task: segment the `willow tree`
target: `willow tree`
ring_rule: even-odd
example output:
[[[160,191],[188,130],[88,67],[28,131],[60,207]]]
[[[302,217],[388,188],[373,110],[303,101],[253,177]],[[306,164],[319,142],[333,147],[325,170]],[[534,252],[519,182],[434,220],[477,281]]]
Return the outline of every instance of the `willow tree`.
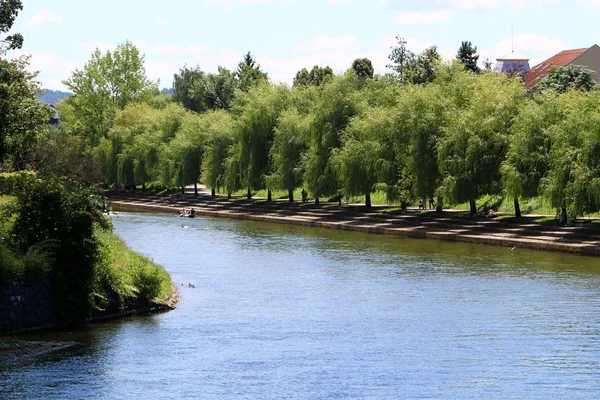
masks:
[[[388,181],[390,175],[394,175],[395,171],[394,154],[394,149],[391,142],[396,133],[395,127],[394,109],[378,107],[367,109],[352,120],[342,135],[342,147],[333,150],[332,161],[336,168],[344,193],[347,198],[358,195],[365,195],[365,207],[371,207],[371,193],[375,191],[377,183]]]
[[[440,183],[441,176],[438,165],[438,144],[442,136],[448,106],[444,94],[438,85],[409,86],[399,97],[399,103],[396,109],[396,124],[398,133],[394,138],[397,162],[403,167],[403,178],[407,181],[398,185],[418,198],[433,198]],[[441,204],[440,198],[437,204]]]
[[[521,217],[521,210],[519,202],[520,197],[533,197],[539,194],[540,181],[548,172],[550,160],[552,142],[551,131],[552,127],[564,117],[563,109],[559,105],[556,94],[552,93],[539,94],[523,108],[517,118],[513,127],[513,133],[509,140],[509,147],[506,158],[501,167],[502,178],[504,189],[508,198],[513,198],[516,217]]]
[[[248,189],[248,198],[251,198],[251,191],[267,188],[265,179],[271,172],[271,165],[269,155],[270,149],[273,142],[276,124],[280,114],[287,107],[289,98],[289,89],[283,85],[273,86],[267,83],[263,83],[251,88],[246,92],[238,92],[234,105],[233,113],[236,117],[237,140],[239,144],[239,171],[241,184]],[[269,187],[269,199],[271,201],[271,191]]]
[[[204,155],[202,166],[202,175],[203,181],[211,190],[212,196],[216,196],[216,190],[225,187],[225,180],[227,164],[226,163],[227,158],[230,154],[234,142],[233,121],[230,113],[223,111],[215,111],[202,114],[200,123],[205,134],[204,147],[203,149]]]
[[[333,151],[341,146],[341,134],[349,123],[351,118],[360,111],[360,80],[352,70],[343,75],[335,77],[333,81],[324,85],[311,113],[312,119],[304,180],[309,190],[313,195],[317,204],[322,196],[336,195],[339,190],[337,168],[332,164],[331,156]]]
[[[438,163],[443,176],[442,188],[445,193],[457,203],[469,201],[472,216],[477,212],[476,199],[483,195],[501,192],[500,167],[508,149],[508,141],[513,123],[525,99],[525,94],[520,81],[514,78],[488,73],[478,75],[463,71],[452,71],[449,81],[441,81],[452,105],[444,128],[444,134],[438,144]]]
[[[302,158],[307,148],[307,143],[310,130],[310,119],[306,116],[299,113],[295,108],[282,113],[279,119],[270,153],[273,169],[272,174],[267,178],[267,182],[270,187],[284,189],[288,191],[288,198],[289,202],[293,202],[293,191],[301,185],[303,181],[303,170]]]
[[[570,215],[576,216],[599,211],[600,205],[600,93],[593,91],[588,93],[572,90],[558,97],[559,106],[565,114],[549,129],[551,144],[549,169],[545,177],[541,179],[540,190],[543,196],[551,201],[552,206],[558,209],[566,207]]]
[[[169,154],[171,155],[175,174],[175,180],[182,189],[182,193],[185,193],[185,186],[190,185],[194,185],[194,194],[198,196],[198,183],[200,180],[203,151],[205,139],[205,133],[197,115],[188,115],[179,131],[177,132],[175,137],[168,145],[170,149]]]

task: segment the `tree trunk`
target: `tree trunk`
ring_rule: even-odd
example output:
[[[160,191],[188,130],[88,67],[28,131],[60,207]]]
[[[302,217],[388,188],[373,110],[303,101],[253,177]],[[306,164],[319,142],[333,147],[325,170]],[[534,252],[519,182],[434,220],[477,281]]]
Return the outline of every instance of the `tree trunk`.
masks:
[[[197,183],[194,183],[194,189],[195,197],[199,196],[198,195],[198,190]]]
[[[521,218],[521,211],[518,199],[516,196],[514,199],[514,201],[515,217],[520,218]]]
[[[294,201],[293,195],[293,191],[292,189],[288,189],[288,199],[290,203],[293,203]]]
[[[182,189],[181,194],[184,195],[185,195],[185,186],[182,186]]]
[[[320,203],[319,197],[315,197],[315,205],[319,205]]]
[[[366,193],[365,203],[365,207],[367,208],[371,208],[371,196],[370,192],[368,193]]]
[[[252,195],[251,190],[249,187],[247,190],[247,198],[248,200],[252,199]]]
[[[229,200],[230,200],[232,195],[230,194],[232,193],[228,193],[227,198]]]
[[[443,209],[442,202],[442,198],[440,197],[437,198],[436,208],[436,212],[438,213],[442,213]]]
[[[271,189],[268,189],[268,194],[267,201],[270,202],[272,201],[272,193]]]
[[[142,185],[142,191],[146,192],[144,191],[146,191],[146,186],[145,181]]]
[[[211,191],[211,195],[213,198],[216,197],[216,192],[215,188],[212,188]]]
[[[477,214],[476,201],[475,199],[469,199],[470,207],[470,212],[471,216],[473,216]]]

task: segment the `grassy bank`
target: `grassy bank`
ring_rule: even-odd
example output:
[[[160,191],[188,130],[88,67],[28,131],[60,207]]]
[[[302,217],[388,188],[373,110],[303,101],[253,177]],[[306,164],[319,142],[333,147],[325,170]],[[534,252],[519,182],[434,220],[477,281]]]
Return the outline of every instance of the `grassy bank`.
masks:
[[[171,294],[171,277],[163,268],[147,258],[129,249],[123,241],[112,232],[105,231],[96,233],[102,246],[103,259],[101,268],[98,273],[96,289],[96,302],[99,307],[103,306],[102,298],[108,298],[107,291],[116,293],[121,300],[128,296],[137,297],[144,302],[159,301],[168,298]]]

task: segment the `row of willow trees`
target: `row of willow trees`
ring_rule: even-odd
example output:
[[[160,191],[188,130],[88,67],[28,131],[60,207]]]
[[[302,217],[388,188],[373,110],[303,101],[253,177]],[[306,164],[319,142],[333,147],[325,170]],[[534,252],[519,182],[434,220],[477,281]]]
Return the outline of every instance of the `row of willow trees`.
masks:
[[[540,196],[556,208],[567,207],[571,215],[583,215],[600,210],[600,92],[575,90],[559,93],[549,90],[528,96],[519,78],[486,72],[473,74],[457,62],[451,65],[439,65],[433,82],[419,85],[405,85],[388,76],[361,75],[353,68],[316,85],[273,85],[263,78],[243,90],[237,89],[228,109],[193,112],[164,95],[128,103],[115,113],[107,134],[98,141],[89,152],[93,164],[99,167],[106,185],[130,188],[158,185],[171,188],[204,183],[215,192],[230,194],[240,190],[254,191],[264,189],[288,190],[290,202],[296,189],[305,187],[316,201],[342,195],[346,197],[363,196],[368,207],[372,192],[385,191],[388,201],[404,204],[420,198],[436,198],[437,202],[470,203],[471,213],[477,213],[476,200],[487,194],[502,194],[515,200],[515,213],[520,216],[519,199]],[[66,117],[61,131],[73,130],[73,118]],[[69,103],[58,108],[69,114]]]

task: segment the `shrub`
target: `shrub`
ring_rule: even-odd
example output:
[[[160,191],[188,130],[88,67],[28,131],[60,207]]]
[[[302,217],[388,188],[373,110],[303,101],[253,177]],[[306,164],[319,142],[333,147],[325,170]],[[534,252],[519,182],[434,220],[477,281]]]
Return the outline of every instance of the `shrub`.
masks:
[[[134,267],[133,272],[133,284],[137,289],[139,297],[143,302],[148,303],[160,296],[162,280],[161,277],[161,269],[154,264],[143,258],[141,258]]]

